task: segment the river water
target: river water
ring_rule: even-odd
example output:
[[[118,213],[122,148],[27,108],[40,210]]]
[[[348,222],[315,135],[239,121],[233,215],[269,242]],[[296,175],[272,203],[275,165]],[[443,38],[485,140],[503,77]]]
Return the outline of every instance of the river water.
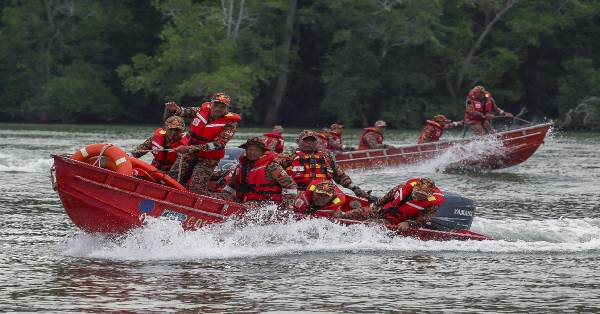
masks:
[[[356,182],[380,195],[409,177],[425,175],[433,178],[443,190],[456,192],[473,199],[478,207],[472,230],[491,236],[496,240],[479,242],[426,242],[391,236],[382,229],[372,226],[341,226],[321,220],[265,225],[251,223],[242,227],[228,223],[206,227],[194,232],[184,232],[172,221],[152,221],[146,226],[118,239],[109,239],[82,233],[70,222],[48,177],[52,161],[49,154],[71,152],[90,143],[111,142],[130,150],[154,130],[147,126],[0,125],[0,312],[113,312],[257,312],[280,311],[371,312],[560,312],[599,312],[600,304],[600,134],[579,134],[552,132],[535,155],[523,164],[512,168],[488,172],[440,172],[453,159],[450,155],[421,165],[380,170],[349,172]],[[390,131],[385,139],[393,145],[415,142],[416,132]],[[233,145],[262,130],[242,129],[236,136]],[[356,130],[346,137],[355,142],[358,134]]]

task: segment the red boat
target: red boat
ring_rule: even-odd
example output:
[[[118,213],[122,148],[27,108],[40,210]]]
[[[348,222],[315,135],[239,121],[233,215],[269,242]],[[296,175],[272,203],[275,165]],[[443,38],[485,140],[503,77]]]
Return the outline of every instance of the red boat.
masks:
[[[484,137],[476,138],[444,141],[382,149],[367,150],[335,153],[336,163],[343,169],[353,169],[380,168],[421,162],[437,158],[445,154],[450,154],[457,160],[450,163],[446,168],[451,169],[500,169],[516,165],[525,161],[534,153],[543,142],[548,131],[553,124],[548,123],[496,133]],[[492,149],[475,152],[469,151],[473,144],[483,143],[479,146],[486,146]]]
[[[121,233],[143,225],[146,217],[161,217],[178,220],[186,230],[194,230],[206,224],[223,222],[231,216],[242,216],[248,209],[243,205],[184,191],[98,167],[71,159],[67,156],[53,155],[54,165],[52,172],[53,188],[57,190],[66,212],[76,226],[88,232],[113,233]],[[403,236],[409,236],[424,240],[485,240],[489,238],[465,229],[451,232],[420,228],[397,233]],[[362,224],[366,222],[347,220],[336,220],[341,224]],[[394,231],[393,226],[388,227]]]

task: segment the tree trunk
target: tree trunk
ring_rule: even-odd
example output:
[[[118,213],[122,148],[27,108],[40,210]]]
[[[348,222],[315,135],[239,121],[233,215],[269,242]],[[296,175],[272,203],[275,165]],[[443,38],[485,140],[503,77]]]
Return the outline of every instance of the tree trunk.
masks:
[[[494,17],[485,27],[483,31],[480,35],[477,40],[470,49],[464,59],[460,70],[457,74],[457,79],[454,86],[454,90],[453,94],[457,94],[461,87],[463,83],[466,72],[471,64],[476,53],[480,46],[483,41],[491,31],[494,25],[499,21],[501,17],[511,9],[520,0],[508,0],[504,8],[497,13]]]
[[[290,51],[294,28],[294,21],[297,8],[297,0],[288,0],[289,7],[285,25],[283,42],[279,50],[281,54],[278,66],[279,72],[273,97],[273,101],[270,105],[266,113],[264,121],[264,125],[273,125],[277,121],[282,101],[286,91],[289,74],[289,67]]]

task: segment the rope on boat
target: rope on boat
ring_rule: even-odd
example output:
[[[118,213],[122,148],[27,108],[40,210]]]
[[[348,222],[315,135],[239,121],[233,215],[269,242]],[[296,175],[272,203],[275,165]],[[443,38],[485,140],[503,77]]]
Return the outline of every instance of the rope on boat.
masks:
[[[103,168],[101,164],[101,162],[103,155],[107,149],[114,145],[112,144],[106,144],[101,150],[98,156],[98,159],[94,162],[94,166],[96,166],[96,162],[99,168]]]

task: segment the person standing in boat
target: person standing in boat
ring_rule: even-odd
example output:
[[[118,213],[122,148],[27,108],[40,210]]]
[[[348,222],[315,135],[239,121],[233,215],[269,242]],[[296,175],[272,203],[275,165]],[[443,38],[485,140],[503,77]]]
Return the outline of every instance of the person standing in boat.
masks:
[[[342,191],[330,180],[317,180],[310,182],[306,190],[299,193],[292,206],[292,210],[298,214],[309,215],[316,217],[332,217],[341,213],[341,209],[346,201],[346,197]]]
[[[335,217],[340,218],[363,220],[372,219],[384,219],[386,224],[395,225],[400,231],[404,231],[410,228],[420,228],[434,216],[439,206],[444,202],[445,198],[441,190],[435,185],[434,181],[428,178],[412,178],[405,183],[395,187],[369,207],[361,208],[347,212],[338,213]]]
[[[339,123],[333,123],[330,127],[325,134],[326,134],[327,138],[327,144],[326,148],[331,151],[351,151],[356,149],[354,147],[343,144],[342,135],[344,129],[344,125]]]
[[[505,111],[500,108],[492,97],[490,92],[486,90],[483,86],[476,86],[469,91],[466,100],[466,104],[464,118],[465,125],[469,127],[476,136],[486,135],[484,134],[494,133],[492,122],[494,112],[509,117],[513,117],[513,114]]]
[[[359,187],[354,185],[350,177],[340,168],[336,164],[332,154],[328,152],[320,150],[318,147],[317,135],[314,131],[304,130],[300,134],[297,140],[298,146],[297,150],[293,152],[279,155],[276,161],[282,165],[297,184],[300,191],[305,190],[311,181],[315,179],[328,180],[332,179],[340,185],[353,191],[357,196],[367,198],[368,194]]]
[[[443,115],[437,115],[431,120],[427,120],[426,124],[420,135],[418,139],[418,144],[428,143],[433,142],[437,142],[440,138],[445,130],[455,127],[459,125],[463,125],[463,121],[458,121],[454,122],[447,118]]]
[[[177,157],[177,152],[174,150],[179,147],[188,145],[189,141],[189,137],[185,131],[185,123],[182,117],[173,116],[166,119],[164,127],[156,129],[152,135],[136,148],[131,154],[134,158],[140,158],[148,152],[150,151],[154,156],[152,161],[152,165],[161,171],[168,172],[172,167]]]
[[[280,125],[275,125],[272,131],[264,134],[266,141],[266,145],[268,149],[274,152],[278,153],[282,153],[284,149],[285,142],[283,137],[282,135],[283,131],[283,127]]]
[[[167,110],[177,116],[193,119],[189,127],[189,145],[177,147],[176,149],[179,155],[174,165],[170,170],[169,176],[180,179],[180,183],[187,186],[190,191],[202,194],[206,194],[208,182],[220,159],[224,157],[226,144],[235,134],[238,122],[242,118],[237,114],[228,111],[232,99],[224,93],[217,93],[211,97],[210,102],[205,102],[199,107],[190,107],[182,108],[174,102],[169,102],[165,105]]]
[[[374,127],[365,128],[360,138],[359,143],[358,150],[378,149],[382,149],[392,147],[392,146],[383,143],[383,134],[387,127],[386,121],[379,120],[374,123]]]
[[[297,186],[293,179],[289,176],[282,166],[275,161],[278,155],[274,152],[270,151],[265,144],[265,140],[254,136],[238,147],[245,149],[246,154],[241,157],[238,165],[235,169],[231,180],[224,190],[227,199],[234,199],[242,203],[253,202],[263,202],[267,201],[278,202],[282,202],[285,207],[289,206],[297,195]]]

